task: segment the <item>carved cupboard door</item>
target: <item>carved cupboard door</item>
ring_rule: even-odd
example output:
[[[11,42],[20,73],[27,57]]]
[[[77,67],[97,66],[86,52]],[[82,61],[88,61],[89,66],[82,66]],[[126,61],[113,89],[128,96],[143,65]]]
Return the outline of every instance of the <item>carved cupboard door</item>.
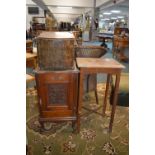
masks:
[[[57,72],[55,71],[51,72],[36,73],[36,78],[38,94],[39,104],[40,109],[40,113],[42,117],[68,117],[76,115],[77,103],[78,83],[78,76],[77,72],[72,72],[74,71],[69,72],[61,71]]]

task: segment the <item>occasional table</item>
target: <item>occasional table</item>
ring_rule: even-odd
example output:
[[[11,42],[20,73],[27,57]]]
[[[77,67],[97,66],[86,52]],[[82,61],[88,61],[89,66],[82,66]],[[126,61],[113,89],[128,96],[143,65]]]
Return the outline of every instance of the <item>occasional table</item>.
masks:
[[[115,60],[114,59],[110,59],[104,58],[106,59],[96,58],[76,58],[78,68],[80,69],[80,75],[79,92],[78,110],[78,133],[80,130],[80,118],[82,113],[81,112],[83,104],[82,102],[83,96],[83,83],[84,75],[86,74],[101,73],[105,73],[107,74],[107,78],[105,95],[103,103],[103,116],[104,116],[106,108],[107,103],[107,99],[109,87],[111,75],[116,75],[115,85],[113,98],[112,105],[111,115],[110,119],[109,128],[109,132],[112,132],[112,129],[114,118],[116,108],[117,100],[117,95],[119,87],[120,77],[121,72],[123,68],[125,68],[124,66]]]

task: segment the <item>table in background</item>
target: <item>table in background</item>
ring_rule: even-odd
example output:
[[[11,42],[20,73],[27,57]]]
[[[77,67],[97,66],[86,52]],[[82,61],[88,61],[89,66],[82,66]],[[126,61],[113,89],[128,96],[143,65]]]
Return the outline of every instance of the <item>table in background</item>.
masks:
[[[97,34],[99,35],[95,36],[99,38],[99,40],[104,41],[102,40],[106,41],[104,40],[109,39],[113,40],[113,33],[108,33],[104,32],[106,33],[99,33]]]
[[[26,40],[26,52],[29,53],[33,53],[33,41],[31,40]]]
[[[35,53],[26,53],[26,67],[31,67],[35,69],[37,66],[37,54]]]
[[[80,123],[81,111],[83,103],[82,104],[83,94],[83,79],[85,74],[102,73],[106,73],[107,75],[107,79],[105,95],[103,105],[103,116],[104,116],[106,108],[107,103],[107,99],[109,87],[111,75],[116,75],[115,86],[113,99],[112,106],[110,121],[109,126],[109,132],[113,131],[112,130],[113,123],[115,112],[117,101],[117,95],[119,87],[120,77],[121,72],[124,67],[124,66],[120,64],[120,63],[113,59],[109,59],[91,58],[76,58],[77,62],[77,65],[80,70],[80,75],[79,92],[78,110],[78,131],[80,131]]]

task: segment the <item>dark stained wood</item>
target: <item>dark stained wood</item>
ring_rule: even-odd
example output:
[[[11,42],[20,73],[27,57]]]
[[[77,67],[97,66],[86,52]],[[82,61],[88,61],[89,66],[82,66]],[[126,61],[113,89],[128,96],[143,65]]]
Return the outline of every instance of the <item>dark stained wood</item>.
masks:
[[[74,63],[73,63],[75,58],[74,49],[75,40],[73,34],[69,32],[43,32],[38,36],[37,40],[37,44],[38,60],[39,66],[41,70],[58,70],[73,69]]]
[[[79,71],[75,69],[76,70],[58,71],[39,71],[39,70],[35,72],[36,81],[38,94],[39,109],[40,113],[39,120],[41,124],[42,124],[47,121],[52,121],[56,122],[63,121],[72,121],[73,127],[77,120],[77,113],[78,85],[78,75]]]
[[[85,74],[102,73],[106,73],[108,74],[107,83],[105,94],[106,95],[105,98],[103,106],[106,107],[106,103],[107,95],[109,93],[107,93],[109,85],[110,77],[113,74],[115,74],[117,78],[115,85],[115,87],[113,99],[111,115],[109,126],[109,132],[112,132],[112,129],[114,117],[115,113],[118,89],[119,88],[120,74],[124,66],[122,65],[118,62],[113,59],[109,59],[91,58],[76,58],[77,62],[77,65],[80,69],[80,75],[79,92],[78,109],[78,133],[80,130],[80,121],[82,105],[83,91],[83,79],[85,75]],[[103,111],[104,112],[106,109],[103,110]]]
[[[120,74],[116,74],[116,79],[115,83],[114,94],[113,98],[112,105],[111,117],[109,125],[109,132],[112,132],[112,129],[114,118],[116,108],[118,92],[120,79]]]

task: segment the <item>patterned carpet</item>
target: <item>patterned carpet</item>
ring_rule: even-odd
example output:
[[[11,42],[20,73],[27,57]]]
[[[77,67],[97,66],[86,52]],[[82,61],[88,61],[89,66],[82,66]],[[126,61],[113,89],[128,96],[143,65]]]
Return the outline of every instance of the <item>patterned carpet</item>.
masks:
[[[79,134],[73,134],[72,131],[71,122],[61,123],[55,124],[57,123],[46,123],[45,126],[46,131],[41,133],[40,132],[40,125],[38,121],[37,95],[36,90],[32,89],[28,89],[26,97],[27,97],[27,140],[28,145],[29,155],[129,155],[129,143],[128,145],[129,138],[129,132],[128,117],[129,109],[126,107],[121,107],[117,106],[114,123],[113,127],[113,131],[110,135],[107,131],[109,123],[110,105],[108,105],[105,117],[92,113],[87,114],[81,118],[81,130]],[[94,92],[88,94],[89,97],[86,101],[84,98],[84,105],[92,109],[96,108],[98,106],[95,102]],[[98,85],[98,89],[99,101],[102,105],[103,97],[103,93],[105,90],[105,84],[101,83]],[[84,109],[83,112],[87,112]]]

